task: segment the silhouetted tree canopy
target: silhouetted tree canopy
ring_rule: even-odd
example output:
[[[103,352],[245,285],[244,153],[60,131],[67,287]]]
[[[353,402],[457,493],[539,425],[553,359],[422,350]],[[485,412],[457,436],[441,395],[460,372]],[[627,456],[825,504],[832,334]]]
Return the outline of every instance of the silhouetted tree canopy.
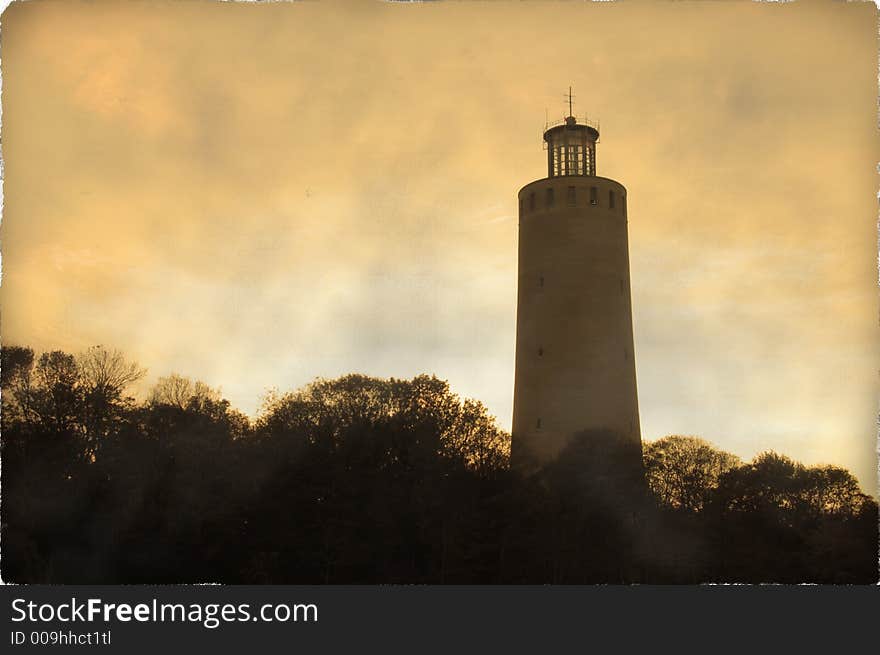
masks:
[[[185,409],[191,404],[202,405],[209,402],[220,402],[222,398],[220,391],[210,387],[202,381],[195,381],[177,374],[172,374],[158,380],[150,392],[149,402],[154,405],[167,405]]]
[[[877,581],[877,504],[845,469],[833,466],[807,467],[775,453],[763,453],[747,464],[695,437],[670,436],[640,447],[598,430],[574,435],[559,458],[527,477],[509,467],[510,439],[479,401],[459,398],[446,382],[425,374],[406,381],[355,375],[315,382],[293,392],[269,394],[254,420],[233,409],[218,390],[176,374],[160,378],[142,403],[129,394],[145,371],[114,350],[97,347],[77,355],[10,346],[2,348],[2,574],[7,581],[37,583],[144,583],[214,581],[232,583],[530,583],[759,581],[861,583]]]
[[[0,361],[0,380],[2,380],[2,389],[6,389],[23,375],[32,370],[34,357],[34,353],[32,349],[18,346],[8,346],[2,348],[2,361]]]
[[[702,510],[705,504],[717,488],[719,479],[722,474],[741,465],[740,459],[734,455],[716,449],[706,441],[695,437],[673,435],[644,445],[645,472],[647,481],[658,502],[663,506],[696,512]]]

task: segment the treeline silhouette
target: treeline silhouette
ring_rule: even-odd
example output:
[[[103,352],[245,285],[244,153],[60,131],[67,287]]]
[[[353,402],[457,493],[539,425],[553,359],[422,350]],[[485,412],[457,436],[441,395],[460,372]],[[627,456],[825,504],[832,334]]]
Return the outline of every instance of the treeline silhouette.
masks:
[[[317,381],[295,392],[269,395],[255,421],[237,411],[212,388],[176,375],[160,379],[145,402],[136,402],[127,391],[145,372],[117,351],[96,347],[76,356],[58,351],[36,355],[27,347],[2,348],[2,577],[20,583],[519,583],[876,582],[878,507],[846,470],[834,466],[806,467],[776,453],[763,453],[747,464],[697,438],[673,436],[644,445],[645,477],[614,463],[631,461],[613,435],[597,432],[578,435],[559,459],[534,474],[521,475],[509,468],[510,439],[478,401],[462,400],[435,376],[391,381],[358,375]]]

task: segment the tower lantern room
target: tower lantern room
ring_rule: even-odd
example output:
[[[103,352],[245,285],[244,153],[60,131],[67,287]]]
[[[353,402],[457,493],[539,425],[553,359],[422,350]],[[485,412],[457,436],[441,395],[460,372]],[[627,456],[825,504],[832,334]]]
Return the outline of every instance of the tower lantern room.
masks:
[[[596,146],[599,136],[598,130],[588,125],[578,123],[574,116],[568,116],[562,123],[548,128],[543,134],[543,138],[547,145],[548,159],[548,177],[575,176],[596,176]]]

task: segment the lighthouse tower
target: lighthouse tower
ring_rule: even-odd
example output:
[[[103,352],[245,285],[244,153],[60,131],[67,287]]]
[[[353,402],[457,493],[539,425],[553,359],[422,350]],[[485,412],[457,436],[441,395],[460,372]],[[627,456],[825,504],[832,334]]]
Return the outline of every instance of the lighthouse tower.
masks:
[[[558,125],[548,125],[543,137],[547,151],[547,177],[527,184],[519,191],[518,297],[514,402],[512,432],[512,464],[521,470],[532,471],[556,459],[575,436],[597,434],[617,440],[639,459],[633,463],[641,469],[641,443],[634,356],[627,227],[627,191],[618,181],[596,176],[597,129],[570,115]]]

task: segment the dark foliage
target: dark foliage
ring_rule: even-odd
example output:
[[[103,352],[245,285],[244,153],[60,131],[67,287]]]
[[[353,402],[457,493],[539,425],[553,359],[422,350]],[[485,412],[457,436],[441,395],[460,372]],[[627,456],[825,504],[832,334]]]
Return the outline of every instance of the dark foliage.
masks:
[[[845,470],[833,466],[808,468],[770,452],[747,464],[695,438],[670,437],[644,446],[645,471],[631,465],[637,453],[610,434],[590,432],[576,436],[559,459],[528,478],[509,470],[509,439],[479,402],[458,399],[445,382],[425,375],[409,380],[385,380],[356,375],[316,382],[293,394],[269,397],[255,422],[232,409],[216,390],[176,375],[161,379],[145,404],[126,397],[126,389],[143,374],[117,352],[96,348],[77,356],[55,351],[36,357],[30,348],[2,348],[3,578],[20,583],[144,583],[214,581],[233,583],[688,583],[709,581],[869,583],[877,580],[877,505]]]

